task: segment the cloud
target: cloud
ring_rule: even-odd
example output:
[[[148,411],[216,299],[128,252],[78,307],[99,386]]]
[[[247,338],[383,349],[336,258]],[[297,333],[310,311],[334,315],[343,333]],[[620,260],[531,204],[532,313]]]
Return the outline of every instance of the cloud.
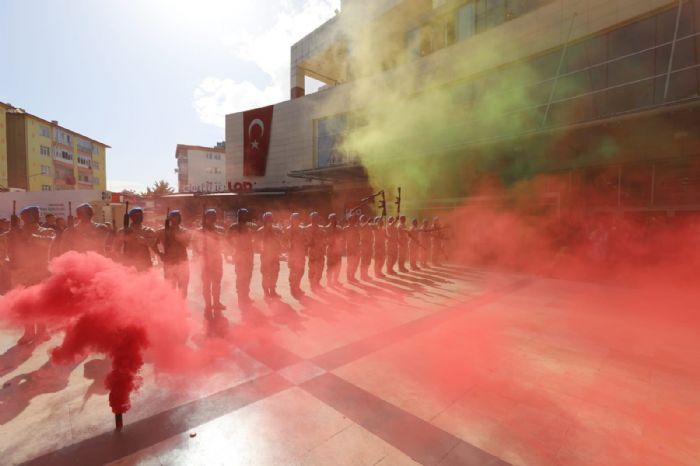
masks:
[[[298,2],[275,0],[268,5],[270,14],[269,26],[261,28],[255,25],[223,34],[221,38],[223,44],[236,59],[252,62],[269,77],[268,83],[258,83],[234,78],[205,77],[193,92],[193,105],[202,122],[224,128],[226,114],[272,104],[287,99],[289,95],[290,63],[290,46],[335,15],[334,11],[340,8],[340,0],[305,0]]]

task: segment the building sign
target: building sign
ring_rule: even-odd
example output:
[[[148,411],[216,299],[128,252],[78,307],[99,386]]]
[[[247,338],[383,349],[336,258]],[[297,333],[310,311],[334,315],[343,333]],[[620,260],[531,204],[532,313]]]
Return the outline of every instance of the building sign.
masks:
[[[274,105],[243,112],[244,128],[244,161],[243,176],[264,176],[266,172],[266,166],[269,149]]]

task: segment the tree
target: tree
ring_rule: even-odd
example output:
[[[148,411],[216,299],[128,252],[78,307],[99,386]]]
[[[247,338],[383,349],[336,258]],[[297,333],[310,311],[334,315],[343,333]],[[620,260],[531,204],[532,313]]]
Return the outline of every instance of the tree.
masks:
[[[153,187],[147,187],[146,195],[151,196],[160,196],[174,193],[175,191],[169,184],[166,180],[161,180],[154,183]]]

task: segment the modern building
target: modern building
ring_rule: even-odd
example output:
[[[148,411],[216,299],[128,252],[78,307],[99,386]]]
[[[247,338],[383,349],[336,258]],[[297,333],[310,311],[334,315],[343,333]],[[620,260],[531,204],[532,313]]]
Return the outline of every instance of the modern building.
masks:
[[[0,137],[5,137],[7,152],[6,162],[0,172],[6,170],[6,184],[8,188],[29,191],[84,190],[106,191],[106,150],[110,146],[61,126],[55,121],[49,121],[26,112],[22,109],[5,105],[5,129]],[[2,145],[0,141],[0,157],[2,157]]]
[[[344,0],[339,14],[291,47],[291,100],[266,108],[226,115],[227,174],[230,180],[251,182],[255,189],[302,189],[317,185],[328,186],[347,203],[369,189],[404,187],[405,202],[421,209],[438,209],[459,204],[480,193],[485,183],[510,185],[537,175],[546,175],[548,199],[592,212],[603,211],[635,215],[662,212],[672,215],[700,209],[700,0]],[[320,92],[304,96],[306,76],[326,83]],[[582,198],[580,187],[596,187],[596,196]]]
[[[178,180],[178,192],[182,193],[211,192],[224,192],[228,190],[226,174],[226,164],[225,145],[222,141],[214,147],[178,144],[176,148],[176,152]]]

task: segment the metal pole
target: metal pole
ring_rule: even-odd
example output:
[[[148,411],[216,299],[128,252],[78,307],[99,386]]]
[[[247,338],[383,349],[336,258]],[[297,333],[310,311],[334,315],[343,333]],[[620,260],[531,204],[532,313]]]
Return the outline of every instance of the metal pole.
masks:
[[[670,83],[670,79],[675,51],[680,21],[684,0],[679,0],[673,40],[671,44],[671,48],[668,66],[666,80],[665,84],[663,101],[666,102],[668,94]]]
[[[650,202],[650,206],[653,206],[655,201],[655,180],[656,168],[656,164],[654,161],[652,164],[651,189]]]
[[[566,54],[573,29],[574,22],[577,15],[576,11],[572,17],[568,34],[567,38],[561,53],[559,62],[554,80],[545,111],[541,125],[544,126],[546,123],[551,105],[553,99],[555,94],[558,81]]]
[[[622,193],[621,185],[622,169],[622,165],[619,165],[618,168],[618,197],[617,201],[618,209],[619,210],[621,206],[621,191]]]

